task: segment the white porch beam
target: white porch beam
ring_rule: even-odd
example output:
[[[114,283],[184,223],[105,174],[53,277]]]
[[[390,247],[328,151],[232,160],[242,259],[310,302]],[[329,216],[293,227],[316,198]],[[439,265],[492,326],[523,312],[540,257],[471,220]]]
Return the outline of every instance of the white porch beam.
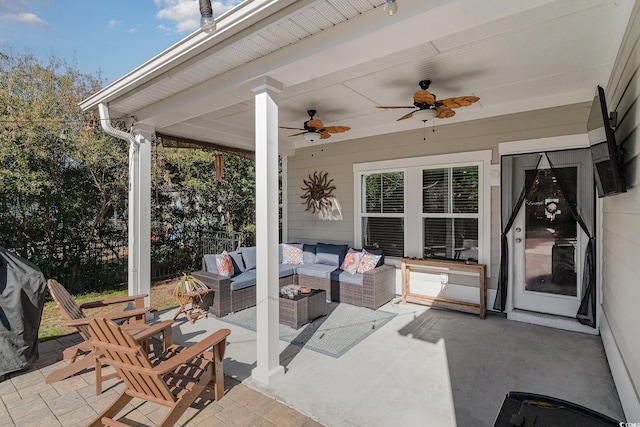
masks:
[[[252,89],[255,94],[255,170],[256,192],[256,246],[257,278],[256,282],[257,358],[256,368],[252,369],[252,377],[265,385],[284,374],[284,368],[279,363],[279,291],[278,216],[278,112],[277,97],[284,87],[281,83],[268,77],[263,77],[255,82]]]

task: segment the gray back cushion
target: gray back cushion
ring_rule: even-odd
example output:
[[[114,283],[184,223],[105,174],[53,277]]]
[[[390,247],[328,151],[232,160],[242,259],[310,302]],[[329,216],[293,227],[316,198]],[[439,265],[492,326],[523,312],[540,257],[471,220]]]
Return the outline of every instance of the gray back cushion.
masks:
[[[316,245],[304,244],[303,245],[303,263],[306,264],[314,264],[316,261]]]
[[[244,263],[245,267],[245,271],[255,269],[257,264],[256,259],[256,246],[250,247],[244,247],[240,249]]]
[[[228,254],[231,258],[233,263],[234,271],[234,276],[239,274],[245,271],[245,266],[240,250],[236,251],[228,252]]]
[[[342,263],[348,249],[348,245],[341,245],[318,243],[316,246],[316,263],[339,267]]]
[[[206,270],[213,273],[218,273],[216,261],[216,254],[206,254],[205,256],[204,254],[204,259],[206,267]]]

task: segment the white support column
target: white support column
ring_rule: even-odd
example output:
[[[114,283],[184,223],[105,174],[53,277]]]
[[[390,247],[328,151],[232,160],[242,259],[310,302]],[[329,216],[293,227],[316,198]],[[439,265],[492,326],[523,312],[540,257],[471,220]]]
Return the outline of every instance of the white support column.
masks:
[[[150,259],[151,171],[151,148],[154,129],[137,125],[134,131],[136,143],[130,147],[130,157],[129,216],[128,277],[128,289],[129,295],[144,294],[150,295],[150,276],[151,272]],[[150,306],[150,297],[146,297],[145,306]]]
[[[255,95],[255,169],[256,191],[256,246],[257,278],[256,282],[257,332],[257,365],[252,371],[252,378],[267,385],[272,380],[284,374],[284,369],[279,363],[279,276],[278,267],[279,259],[278,176],[278,113],[277,96],[282,90],[282,84],[268,77],[258,79],[253,87]]]
[[[284,154],[281,158],[281,166],[282,170],[281,174],[282,182],[282,197],[281,201],[282,205],[281,214],[281,218],[282,242],[285,243],[289,241],[288,234],[288,155]]]

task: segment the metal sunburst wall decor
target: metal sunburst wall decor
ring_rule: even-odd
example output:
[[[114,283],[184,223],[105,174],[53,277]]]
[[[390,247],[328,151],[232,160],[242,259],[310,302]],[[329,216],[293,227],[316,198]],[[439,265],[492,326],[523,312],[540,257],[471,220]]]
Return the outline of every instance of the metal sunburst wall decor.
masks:
[[[314,172],[313,175],[309,174],[309,179],[303,179],[304,185],[301,189],[306,192],[300,198],[304,199],[307,206],[306,211],[310,210],[314,213],[325,210],[331,207],[332,203],[329,198],[333,197],[332,192],[337,188],[332,185],[333,179],[329,180],[328,177],[328,173],[320,172]]]

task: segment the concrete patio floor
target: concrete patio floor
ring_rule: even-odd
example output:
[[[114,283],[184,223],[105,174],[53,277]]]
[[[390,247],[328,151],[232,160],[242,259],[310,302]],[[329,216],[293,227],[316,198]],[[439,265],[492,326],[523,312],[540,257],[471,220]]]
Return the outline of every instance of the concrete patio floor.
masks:
[[[255,332],[213,318],[199,319],[193,325],[179,318],[174,327],[173,338],[175,343],[191,343],[219,328],[231,328],[225,360],[226,394],[219,402],[214,402],[208,390],[180,420],[181,425],[242,426],[491,426],[508,391],[523,391],[547,395],[573,402],[623,421],[624,416],[599,337],[509,321],[501,315],[490,313],[484,321],[473,315],[418,306],[389,303],[380,309],[397,313],[396,317],[337,359],[281,341],[281,363],[286,369],[285,375],[267,386],[254,381],[250,376],[256,360]],[[116,380],[107,381],[104,395],[95,396],[95,374],[90,371],[51,385],[45,384],[44,377],[57,366],[56,353],[78,337],[72,336],[40,344],[40,359],[34,369],[12,374],[0,384],[0,426],[77,426],[85,425],[117,395],[123,385]],[[158,405],[137,401],[128,407],[127,420],[142,425],[156,425],[164,412]],[[159,315],[162,320],[172,317],[174,309]]]
[[[256,382],[250,376],[256,360],[255,332],[213,318],[197,320],[193,326],[183,321],[178,331],[174,331],[174,341],[195,342],[205,328],[209,331],[224,327],[232,329],[226,355],[225,372],[244,384],[280,401],[327,426],[492,426],[508,391],[520,391],[552,396],[587,407],[616,419],[623,420],[624,416],[608,365],[600,337],[511,321],[496,313],[489,313],[484,321],[473,315],[410,304],[405,305],[390,303],[380,308],[398,315],[340,357],[335,358],[280,341],[281,363],[286,369],[286,374],[267,386]],[[172,313],[164,313],[161,318],[168,318]]]

